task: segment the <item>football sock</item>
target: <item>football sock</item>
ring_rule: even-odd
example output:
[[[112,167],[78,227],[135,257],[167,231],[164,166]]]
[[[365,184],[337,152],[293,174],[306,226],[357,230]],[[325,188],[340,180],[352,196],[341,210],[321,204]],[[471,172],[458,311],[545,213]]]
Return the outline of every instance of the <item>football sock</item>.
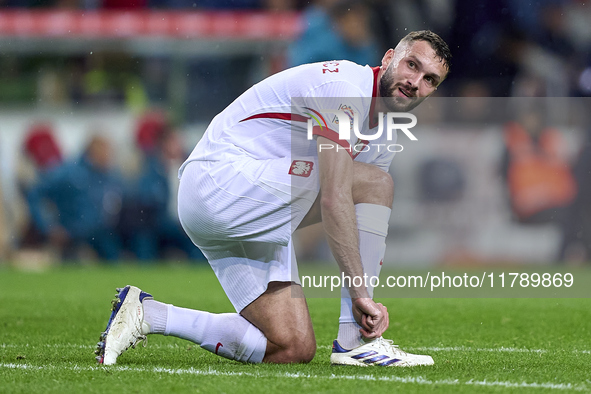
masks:
[[[144,309],[144,322],[147,323],[150,329],[150,334],[160,334],[164,335],[166,328],[166,324],[168,316],[168,304],[163,303],[156,301],[152,299],[146,299],[142,302]]]
[[[261,331],[237,313],[231,313],[217,314],[177,307],[151,300],[144,300],[144,318],[150,327],[150,333],[168,335],[188,340],[198,344],[203,348],[222,357],[244,362],[261,363],[266,351],[267,340]]]
[[[387,235],[389,218],[391,213],[391,209],[380,205],[363,203],[355,205],[357,221],[359,233],[359,245],[361,260],[363,265],[364,271],[368,279],[368,288],[369,294],[373,299],[373,288],[369,286],[370,278],[374,276],[379,277],[386,246],[385,241]],[[339,328],[337,340],[342,347],[346,349],[351,349],[362,345],[362,337],[359,331],[360,327],[355,321],[352,311],[352,304],[347,288],[341,288],[341,312],[339,320]]]

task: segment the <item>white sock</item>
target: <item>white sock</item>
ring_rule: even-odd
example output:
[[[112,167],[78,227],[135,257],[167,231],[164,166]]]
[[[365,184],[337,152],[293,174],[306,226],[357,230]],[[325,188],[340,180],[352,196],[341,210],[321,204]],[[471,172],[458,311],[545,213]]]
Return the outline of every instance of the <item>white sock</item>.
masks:
[[[142,302],[144,309],[144,321],[149,324],[150,330],[149,334],[160,334],[164,335],[166,328],[166,324],[168,316],[168,304],[163,303],[156,301],[152,299],[146,299]]]
[[[359,232],[359,246],[361,259],[365,273],[368,277],[368,281],[372,276],[379,276],[386,247],[385,240],[387,235],[389,218],[391,213],[391,209],[380,205],[363,203],[355,205],[357,221]],[[359,331],[360,327],[355,321],[352,311],[352,304],[347,288],[341,288],[341,312],[339,320],[339,328],[337,340],[342,347],[346,349],[351,349],[362,345],[362,337]],[[373,299],[373,288],[368,287],[369,294]]]
[[[203,348],[211,352],[226,358],[244,362],[261,363],[266,351],[267,340],[261,331],[237,313],[216,314],[183,308],[150,300],[145,300],[144,305],[145,321],[151,326],[151,333],[159,333],[165,335],[169,335],[188,340],[198,344]]]

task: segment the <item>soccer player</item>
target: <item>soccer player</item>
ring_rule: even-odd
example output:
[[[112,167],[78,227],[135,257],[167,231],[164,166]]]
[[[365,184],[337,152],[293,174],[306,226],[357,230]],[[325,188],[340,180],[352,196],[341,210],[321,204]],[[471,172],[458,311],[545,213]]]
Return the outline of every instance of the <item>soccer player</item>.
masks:
[[[216,314],[182,308],[156,301],[151,295],[131,286],[119,289],[106,330],[101,336],[97,351],[99,363],[114,364],[121,353],[150,334],[170,335],[189,340],[222,357],[247,362],[289,363],[308,362],[315,356],[316,342],[308,309],[298,278],[292,235],[295,229],[322,221],[330,247],[342,273],[351,278],[378,275],[385,252],[385,242],[393,197],[393,181],[387,172],[394,154],[388,149],[377,149],[393,142],[385,132],[373,140],[341,135],[335,110],[339,110],[356,120],[363,135],[378,135],[379,113],[409,111],[434,92],[448,74],[451,55],[447,44],[437,35],[429,31],[418,31],[409,34],[383,56],[381,67],[362,66],[346,61],[307,64],[275,74],[250,88],[213,119],[206,132],[180,170],[179,217],[186,232],[207,258],[237,313]],[[338,365],[412,366],[434,364],[431,357],[406,353],[381,336],[389,325],[388,309],[372,300],[372,288],[353,284],[342,290],[338,337],[333,343],[331,362]]]

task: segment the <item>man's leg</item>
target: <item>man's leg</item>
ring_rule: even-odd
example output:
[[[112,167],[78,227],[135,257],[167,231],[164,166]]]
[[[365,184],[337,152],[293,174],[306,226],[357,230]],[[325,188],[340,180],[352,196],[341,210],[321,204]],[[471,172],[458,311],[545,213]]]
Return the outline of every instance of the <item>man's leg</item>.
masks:
[[[236,241],[236,238],[268,238],[271,233],[281,234],[285,229],[290,230],[292,210],[282,199],[265,192],[227,164],[222,164],[224,177],[220,176],[221,171],[210,169],[216,163],[192,162],[184,170],[179,187],[179,217],[184,229],[192,240],[203,252],[231,302],[239,313],[215,314],[146,301],[145,319],[151,326],[151,332],[177,336],[198,343],[205,349],[228,358],[251,362],[303,362],[312,360],[315,352],[315,340],[305,298],[293,295],[297,292],[302,293],[300,286],[291,283],[297,276],[297,264],[291,239],[285,247],[278,243],[258,240]],[[232,190],[220,189],[212,176],[213,172],[220,183],[230,178],[232,183],[224,183]],[[258,168],[260,162],[249,160],[244,166]],[[286,171],[281,173],[282,177],[289,176]],[[233,207],[230,212],[223,207]]]
[[[374,276],[378,277],[381,269],[386,247],[385,243],[393,198],[394,188],[391,176],[387,173],[375,166],[362,163],[355,163],[354,168],[353,195],[359,233],[359,249],[364,271],[370,278]],[[352,313],[352,304],[346,288],[341,289],[341,311],[339,321],[338,342],[345,348],[352,349],[362,344],[362,337],[359,331],[361,327],[356,323]],[[373,298],[373,288],[368,288],[369,294]]]
[[[393,198],[393,182],[391,176],[379,168],[370,164],[354,162],[353,200],[355,205],[359,235],[359,246],[364,272],[369,277],[379,275],[385,251],[385,243]],[[352,312],[352,305],[347,290],[343,287],[341,299],[341,310],[339,325],[338,342],[345,348],[351,349],[360,345],[362,337],[359,331],[360,327],[355,321]],[[317,222],[321,220],[319,197],[302,222],[300,228]],[[369,288],[369,292],[373,297],[373,289]]]
[[[151,300],[144,300],[145,321],[150,325],[150,333],[170,335],[195,342],[205,349],[226,358],[247,362],[270,362],[279,363],[308,362],[315,356],[316,344],[307,305],[300,286],[289,282],[270,282],[266,291],[258,298],[239,313],[214,314],[207,312],[176,307]],[[301,296],[297,298],[298,291]]]
[[[239,313],[218,314],[178,307],[153,300],[151,295],[131,286],[119,290],[113,313],[97,349],[98,361],[109,365],[114,364],[121,353],[148,334],[170,335],[195,342],[208,351],[229,359],[254,363],[267,362],[286,363],[310,361],[314,356],[316,345],[308,309],[300,286],[291,282],[297,275],[297,265],[291,241],[286,246],[263,242],[221,241],[203,242],[201,247],[229,299]]]
[[[267,339],[266,353],[263,361],[277,363],[310,362],[316,353],[316,342],[307,304],[300,285],[288,282],[270,282],[267,291],[256,300],[241,311],[241,315],[260,329]]]

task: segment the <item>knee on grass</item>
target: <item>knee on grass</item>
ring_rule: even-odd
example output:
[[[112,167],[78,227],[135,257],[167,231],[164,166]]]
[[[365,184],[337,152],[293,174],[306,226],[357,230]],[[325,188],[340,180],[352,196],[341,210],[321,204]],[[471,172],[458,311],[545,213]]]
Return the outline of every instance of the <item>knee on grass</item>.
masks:
[[[316,351],[316,342],[314,337],[309,338],[297,338],[287,341],[282,341],[281,345],[270,343],[267,349],[268,353],[265,357],[265,362],[276,363],[308,363],[314,358]]]

